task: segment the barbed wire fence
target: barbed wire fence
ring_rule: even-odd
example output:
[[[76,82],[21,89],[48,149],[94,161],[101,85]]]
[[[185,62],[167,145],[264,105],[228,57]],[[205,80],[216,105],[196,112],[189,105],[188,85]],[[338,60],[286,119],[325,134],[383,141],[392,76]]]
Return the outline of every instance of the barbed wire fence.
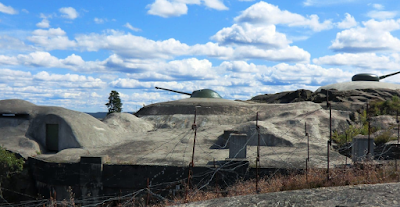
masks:
[[[257,143],[256,156],[248,156],[249,163],[243,162],[236,163],[234,159],[220,160],[210,148],[210,143],[202,140],[215,135],[204,130],[196,131],[201,127],[196,121],[196,111],[191,129],[186,129],[156,146],[147,153],[142,154],[138,159],[145,159],[167,144],[174,146],[162,155],[167,159],[178,153],[182,154],[182,167],[189,169],[186,178],[184,172],[180,174],[181,179],[167,182],[155,183],[155,178],[163,175],[162,171],[153,176],[146,179],[146,188],[139,189],[122,195],[109,195],[99,196],[83,199],[75,198],[72,191],[70,198],[58,202],[55,198],[41,199],[31,195],[25,194],[1,187],[1,190],[27,197],[33,200],[15,203],[2,202],[0,206],[75,206],[75,204],[82,204],[82,206],[111,206],[115,205],[124,206],[160,204],[166,203],[175,204],[188,202],[190,197],[202,196],[203,192],[212,192],[217,194],[206,198],[226,196],[232,195],[239,195],[243,192],[257,193],[264,192],[262,183],[272,183],[276,177],[282,176],[282,171],[288,170],[288,175],[292,169],[297,174],[304,175],[307,186],[312,187],[314,178],[321,176],[320,170],[326,170],[326,182],[342,179],[347,181],[348,177],[363,173],[357,168],[350,169],[349,164],[353,162],[346,156],[343,165],[330,169],[330,158],[332,152],[344,151],[349,152],[354,146],[353,142],[340,146],[334,150],[332,138],[332,115],[330,111],[330,128],[319,130],[324,134],[330,133],[327,143],[326,160],[321,159],[321,147],[316,147],[309,142],[321,138],[308,130],[318,126],[306,122],[307,118],[312,115],[312,111],[304,113],[302,117],[297,119],[298,123],[304,124],[304,136],[291,137],[300,144],[284,148],[284,152],[278,147],[271,146],[266,140],[273,139],[272,134],[260,133],[259,114],[255,115],[256,119],[251,121],[252,124],[249,129],[246,142],[243,146],[232,158],[236,158],[242,150],[245,150],[256,137]],[[274,162],[285,163],[284,167],[270,168],[267,176],[260,177],[258,170],[269,167],[264,165],[262,160],[268,160],[268,154],[262,153],[266,151],[276,155]],[[386,159],[388,153],[399,148],[399,118],[397,113],[396,119],[397,125],[397,145],[385,145],[379,153],[374,156],[378,160]],[[194,173],[196,154],[201,154],[213,163],[205,166],[206,171]],[[398,154],[393,161],[384,166],[383,174],[388,172],[388,176],[395,176],[399,180],[397,161]],[[254,183],[253,188],[243,189],[228,188],[235,184],[227,174],[234,175],[235,181],[242,182],[246,181]],[[211,144],[220,149],[227,149],[230,142],[231,136],[223,142]],[[288,137],[292,131],[300,125],[280,132],[275,137]],[[366,176],[360,183],[374,183],[371,173]],[[365,164],[360,167],[374,170],[383,163],[370,165]],[[300,154],[306,155],[298,160],[303,160],[303,166],[298,162],[293,162],[293,158]],[[248,166],[255,162],[256,175],[252,176]],[[241,174],[236,170],[243,167],[248,169]],[[125,168],[121,168],[121,170],[112,176],[117,177]],[[156,163],[157,158],[147,159]],[[326,168],[311,167],[326,165]],[[192,155],[188,157],[189,152],[192,148]],[[366,152],[368,157],[371,152]],[[184,150],[180,152],[182,145]]]

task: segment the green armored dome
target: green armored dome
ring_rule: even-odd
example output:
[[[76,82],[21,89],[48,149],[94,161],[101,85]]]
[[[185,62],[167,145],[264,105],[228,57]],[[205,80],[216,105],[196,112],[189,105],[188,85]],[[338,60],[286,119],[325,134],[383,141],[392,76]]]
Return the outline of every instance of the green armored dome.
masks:
[[[352,81],[378,81],[380,80],[379,76],[375,75],[376,74],[366,73],[360,73],[362,74],[357,74],[352,77]]]
[[[222,98],[216,91],[209,89],[203,89],[194,91],[193,92],[191,95],[191,98]]]
[[[189,98],[222,98],[216,91],[209,89],[204,89],[193,91],[193,93],[190,93],[173,90],[159,87],[154,87],[157,89],[165,90],[168,91],[183,94],[192,96]]]
[[[395,75],[400,73],[400,71],[398,72],[393,73],[386,75],[380,76],[373,74],[369,73],[365,73],[357,74],[352,77],[352,81],[376,81],[378,82],[382,79]]]

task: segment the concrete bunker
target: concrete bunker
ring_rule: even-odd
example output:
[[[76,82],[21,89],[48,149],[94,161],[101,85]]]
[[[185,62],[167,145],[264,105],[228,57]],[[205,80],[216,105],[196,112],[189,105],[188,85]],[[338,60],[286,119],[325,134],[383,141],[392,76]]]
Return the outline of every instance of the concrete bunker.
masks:
[[[77,148],[81,147],[75,137],[76,137],[70,125],[61,117],[57,115],[53,114],[47,114],[47,115],[36,117],[32,122],[28,130],[28,134],[37,141],[48,151],[58,152],[64,149],[71,148]]]
[[[3,127],[7,126],[11,127],[15,127],[20,126],[25,123],[29,123],[30,116],[28,115],[30,114],[22,113],[4,113],[0,112],[0,125]]]

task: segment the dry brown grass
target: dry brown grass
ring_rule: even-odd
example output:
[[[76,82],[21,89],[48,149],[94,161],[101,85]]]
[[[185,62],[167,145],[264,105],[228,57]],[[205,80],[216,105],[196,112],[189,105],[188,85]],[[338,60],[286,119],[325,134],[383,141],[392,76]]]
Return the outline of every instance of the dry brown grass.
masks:
[[[287,175],[276,175],[259,179],[258,185],[259,193],[264,193],[315,188],[351,185],[396,182],[400,181],[398,171],[395,170],[394,164],[378,165],[363,164],[351,168],[331,169],[329,173],[331,179],[327,179],[327,175],[326,170],[320,169],[312,169],[303,174],[299,173],[294,173]],[[234,184],[224,189],[209,186],[203,190],[197,190],[196,187],[189,189],[187,199],[184,190],[176,196],[170,197],[170,199],[161,201],[154,197],[147,201],[146,196],[142,197],[137,197],[127,202],[122,201],[109,203],[104,203],[103,206],[146,206],[147,203],[154,207],[160,207],[207,200],[218,198],[245,195],[257,194],[255,183],[256,179],[251,179],[244,181],[238,181]],[[60,206],[75,206],[74,196],[71,190],[71,197],[69,202],[63,201]],[[55,199],[51,198],[45,206],[57,206]]]
[[[398,175],[393,165],[390,164],[379,166],[365,164],[350,168],[336,169],[330,170],[330,178],[328,181],[326,170],[316,169],[309,170],[308,175],[295,173],[286,176],[278,175],[271,177],[261,178],[259,181],[259,193],[266,193],[273,192],[294,190],[314,188],[364,184],[368,184],[385,183],[398,181]],[[239,181],[223,190],[219,189],[211,188],[204,190],[189,190],[188,197],[187,201],[183,195],[174,197],[172,202],[170,201],[158,204],[155,206],[165,206],[207,200],[224,197],[257,194],[255,183],[255,179],[244,181]]]

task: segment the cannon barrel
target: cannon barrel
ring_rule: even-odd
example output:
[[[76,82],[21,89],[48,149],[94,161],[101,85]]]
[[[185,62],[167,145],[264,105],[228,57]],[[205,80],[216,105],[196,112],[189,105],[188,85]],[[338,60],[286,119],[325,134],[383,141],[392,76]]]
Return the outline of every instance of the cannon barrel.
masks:
[[[395,75],[400,73],[400,71],[386,75],[380,76],[379,79],[380,80],[388,77],[391,76]]]
[[[154,88],[164,90],[177,93],[191,96],[193,94],[184,92],[168,89],[159,87],[156,87]]]

